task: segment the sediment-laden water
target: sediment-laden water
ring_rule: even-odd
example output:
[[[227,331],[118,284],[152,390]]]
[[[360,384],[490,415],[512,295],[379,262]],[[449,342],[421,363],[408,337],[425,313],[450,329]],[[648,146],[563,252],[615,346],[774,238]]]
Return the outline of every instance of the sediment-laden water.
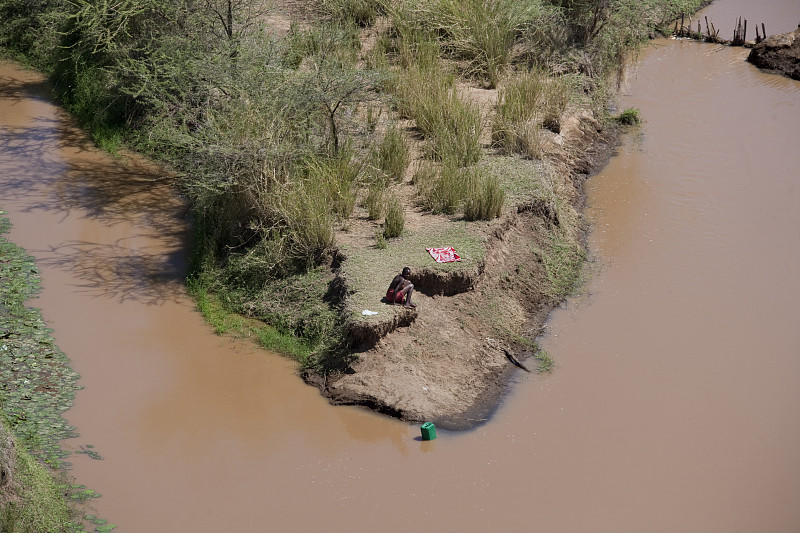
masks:
[[[299,379],[291,361],[212,335],[182,289],[187,236],[183,204],[170,198],[168,182],[151,168],[97,153],[50,101],[40,78],[8,63],[0,64],[0,202],[15,224],[11,238],[36,256],[45,288],[37,301],[60,346],[71,358],[84,386],[67,416],[82,436],[64,443],[72,449],[91,443],[104,460],[75,455],[73,475],[104,495],[95,502],[98,512],[118,525],[121,532],[172,531],[375,530],[629,532],[800,531],[800,295],[800,149],[800,83],[762,73],[743,61],[748,51],[692,42],[658,41],[629,75],[622,107],[639,107],[646,124],[629,136],[607,168],[588,185],[594,275],[584,294],[553,314],[543,343],[557,363],[552,376],[522,375],[496,414],[487,424],[467,433],[440,432],[437,441],[419,442],[419,428],[355,408],[333,407]],[[750,3],[721,0],[708,9],[711,20],[762,19],[770,33],[792,30],[800,20],[796,2]]]

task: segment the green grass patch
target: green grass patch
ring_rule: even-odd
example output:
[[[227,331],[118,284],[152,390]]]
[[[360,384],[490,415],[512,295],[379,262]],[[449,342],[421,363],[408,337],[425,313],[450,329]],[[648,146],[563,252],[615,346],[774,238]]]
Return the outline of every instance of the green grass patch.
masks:
[[[415,176],[414,182],[418,189],[423,206],[435,213],[456,214],[461,210],[467,197],[475,187],[480,175],[475,167],[464,168],[447,161],[438,170],[432,165],[424,165]]]
[[[428,269],[444,272],[475,271],[480,263],[485,259],[485,239],[473,222],[454,221],[450,223],[414,232],[406,232],[401,237],[388,241],[385,248],[360,249],[343,246],[342,250],[346,258],[341,267],[341,274],[344,278],[350,291],[347,302],[347,315],[358,320],[379,321],[385,319],[391,308],[381,303],[391,280],[405,266],[409,266],[413,272]],[[440,264],[434,261],[425,248],[453,246],[462,259],[458,262]],[[378,310],[380,314],[367,317],[360,314],[363,309]]]
[[[639,110],[636,108],[627,108],[614,118],[615,121],[621,125],[632,126],[640,124],[642,120],[640,114]]]
[[[386,185],[381,181],[379,180],[370,184],[363,202],[364,207],[367,209],[367,215],[369,220],[377,220],[383,217],[386,208],[385,199]]]
[[[572,100],[579,98],[574,78],[566,76],[554,77],[539,69],[518,74],[507,81],[500,89],[497,111],[492,124],[492,140],[495,146],[502,148],[506,153],[519,153],[538,159],[542,156],[542,128],[558,133],[561,127],[561,120]]]
[[[464,207],[464,215],[466,220],[489,220],[499,217],[502,211],[505,198],[505,192],[496,176],[488,175],[481,175],[467,196]]]
[[[514,46],[526,28],[541,17],[541,3],[535,1],[497,0],[489,2],[482,0],[428,0],[416,2],[401,13],[408,20],[407,24],[413,23],[440,38],[442,49],[449,58],[466,61],[468,65],[465,69],[465,75],[484,80],[488,86],[494,87],[509,64]]]
[[[410,161],[410,151],[401,131],[395,126],[391,126],[375,151],[376,166],[391,180],[398,183],[402,180]]]
[[[547,295],[555,302],[575,293],[583,279],[583,267],[586,257],[586,251],[580,243],[567,236],[562,232],[557,230],[550,233],[550,246],[536,249],[537,253],[540,258],[546,274],[546,282],[541,289],[543,293]]]
[[[517,156],[494,156],[483,160],[476,165],[481,173],[497,178],[501,184],[506,196],[505,205],[514,206],[529,202],[538,196],[543,188],[543,178],[545,171],[542,162],[521,158]]]
[[[241,337],[250,338],[255,338],[261,346],[269,350],[293,357],[302,363],[306,364],[312,351],[311,347],[300,338],[295,335],[279,331],[274,327],[257,320],[248,318],[231,309],[232,301],[224,301],[217,295],[211,293],[196,278],[192,278],[187,283],[190,293],[195,300],[199,311],[218,335],[230,334]]]
[[[540,348],[534,353],[534,357],[537,361],[538,365],[537,369],[539,373],[551,373],[554,367],[554,361],[546,350]]]
[[[379,15],[385,13],[384,4],[384,0],[319,0],[319,7],[323,13],[335,19],[352,23],[362,27],[371,26]]]
[[[56,481],[52,473],[39,463],[23,446],[17,444],[0,418],[0,467],[9,478],[0,495],[0,531],[7,533],[31,533],[67,531],[77,514],[75,510],[69,506],[63,495],[64,491],[63,484]],[[8,469],[13,463],[13,470]]]
[[[384,237],[388,239],[399,237],[403,231],[405,223],[405,219],[403,207],[400,201],[395,195],[390,193],[386,208],[386,214],[383,232]]]
[[[523,346],[533,354],[533,358],[537,361],[537,373],[551,373],[555,365],[554,361],[547,351],[542,348],[536,341],[514,334],[510,336],[515,342]]]

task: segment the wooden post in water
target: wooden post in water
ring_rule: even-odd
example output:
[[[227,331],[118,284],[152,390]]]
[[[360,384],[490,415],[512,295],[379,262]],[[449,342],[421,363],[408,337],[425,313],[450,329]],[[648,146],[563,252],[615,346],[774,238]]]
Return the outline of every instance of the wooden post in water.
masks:
[[[734,38],[731,44],[735,46],[744,46],[746,41],[747,20],[742,21],[742,17],[739,17],[736,28],[734,34]]]
[[[762,25],[762,35],[765,40],[767,36],[766,34],[765,27],[765,26],[763,22],[762,21],[761,27]]]

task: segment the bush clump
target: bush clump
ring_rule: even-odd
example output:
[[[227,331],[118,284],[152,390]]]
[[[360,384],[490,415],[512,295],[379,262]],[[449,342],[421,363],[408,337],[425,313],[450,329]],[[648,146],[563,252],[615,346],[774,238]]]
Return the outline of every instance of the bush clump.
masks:
[[[386,239],[391,238],[398,237],[401,235],[404,228],[405,220],[403,208],[402,204],[396,196],[392,194],[387,203],[385,220],[383,234]]]
[[[321,0],[319,5],[322,12],[327,15],[335,19],[351,22],[358,26],[363,27],[371,26],[375,21],[378,15],[385,13],[384,0]]]
[[[405,15],[428,32],[440,38],[444,52],[451,58],[469,62],[464,74],[484,80],[489,87],[495,87],[511,60],[513,47],[527,28],[540,18],[544,9],[541,1],[493,0],[428,0],[414,3],[414,7],[406,10]]]
[[[488,220],[500,217],[505,199],[505,192],[496,176],[484,175],[474,184],[474,188],[469,193],[465,201],[464,210],[464,215],[467,220]]]
[[[640,124],[642,119],[641,118],[639,110],[636,108],[627,108],[617,116],[616,115],[615,119],[618,123],[622,125],[631,126]]]
[[[379,180],[378,180],[369,186],[364,202],[364,206],[367,210],[369,220],[378,220],[383,216],[385,209],[384,197],[386,189],[385,184]]]
[[[391,126],[377,148],[375,155],[377,167],[391,180],[397,182],[401,181],[410,162],[410,151],[401,131],[395,126]]]

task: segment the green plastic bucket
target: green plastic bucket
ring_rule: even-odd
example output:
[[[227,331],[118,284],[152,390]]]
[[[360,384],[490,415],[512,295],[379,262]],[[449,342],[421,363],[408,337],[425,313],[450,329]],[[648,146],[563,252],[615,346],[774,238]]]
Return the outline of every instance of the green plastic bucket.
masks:
[[[436,429],[434,424],[430,422],[426,422],[421,426],[421,430],[422,440],[432,440],[436,439]]]

